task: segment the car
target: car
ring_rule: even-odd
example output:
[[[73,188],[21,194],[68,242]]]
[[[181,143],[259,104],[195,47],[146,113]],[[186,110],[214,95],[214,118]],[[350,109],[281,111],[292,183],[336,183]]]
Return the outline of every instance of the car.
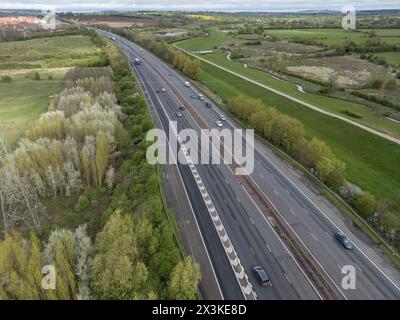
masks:
[[[192,100],[193,99],[196,99],[198,97],[195,95],[191,95]]]
[[[183,114],[179,112],[177,113],[176,114],[177,117],[182,117],[183,115]]]
[[[223,125],[224,124],[220,121],[216,121],[216,125],[219,127],[222,127]]]
[[[270,285],[270,280],[265,270],[262,266],[254,266],[253,269],[253,271],[259,282],[261,286],[265,286]]]
[[[166,90],[167,89],[163,88],[162,87],[161,92],[166,92]]]
[[[344,233],[339,231],[335,235],[336,239],[339,241],[342,246],[349,250],[353,249],[353,246],[351,242]]]
[[[185,87],[190,87],[190,83],[187,81],[185,81]]]
[[[158,89],[157,88],[155,92],[157,93],[160,93],[160,90]]]
[[[211,106],[212,106],[210,102],[207,102],[205,103],[206,107],[211,108]]]
[[[226,119],[224,115],[219,115],[219,119],[223,121],[226,121]]]
[[[185,111],[185,107],[181,105],[180,107],[179,105],[179,109],[183,111],[184,109]]]
[[[200,94],[199,96],[198,94],[198,99],[200,100],[204,100],[204,96]]]

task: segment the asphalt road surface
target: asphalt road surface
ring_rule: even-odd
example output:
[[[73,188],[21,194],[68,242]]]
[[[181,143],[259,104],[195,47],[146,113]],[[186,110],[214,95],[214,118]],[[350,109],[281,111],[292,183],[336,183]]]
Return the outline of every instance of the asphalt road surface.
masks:
[[[242,299],[246,296],[243,283],[247,278],[251,289],[257,299],[320,299],[319,295],[300,266],[296,262],[289,251],[228,166],[224,164],[202,165],[194,165],[197,171],[244,270],[245,278],[240,282],[213,222],[192,171],[188,165],[177,163],[215,271],[224,299]],[[355,246],[353,250],[346,250],[334,238],[335,232],[345,227],[330,204],[315,196],[301,179],[258,141],[255,142],[255,168],[250,177],[272,203],[279,213],[316,259],[346,299],[400,299],[398,271],[376,257],[380,257],[361,238],[354,233],[347,234]],[[178,131],[189,128],[200,131],[199,124],[188,110],[181,111],[177,108],[184,103],[174,94],[177,90],[193,106],[210,128],[218,128],[216,122],[223,112],[214,105],[210,108],[205,107],[205,102],[190,96],[201,94],[194,87],[185,87],[183,78],[170,67],[145,50],[121,37],[114,35],[117,43],[128,57],[145,91],[147,100],[155,109],[165,131],[169,133],[169,121],[176,121]],[[353,266],[356,273],[356,289],[345,290],[341,285],[343,277],[342,268],[348,265]],[[254,275],[252,269],[254,265],[262,265],[266,270],[271,280],[271,286],[261,287]],[[223,121],[224,129],[240,128],[225,114],[227,120]],[[139,66],[134,65],[134,58],[138,58],[142,61]],[[181,112],[184,116],[178,117],[177,112]],[[160,88],[166,88],[166,92],[161,92]],[[110,36],[107,32],[97,31]]]

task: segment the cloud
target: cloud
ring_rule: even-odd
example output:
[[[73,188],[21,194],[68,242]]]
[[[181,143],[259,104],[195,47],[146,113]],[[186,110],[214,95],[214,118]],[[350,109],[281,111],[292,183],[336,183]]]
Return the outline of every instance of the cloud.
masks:
[[[5,9],[36,9],[45,8],[51,6],[55,7],[57,11],[70,10],[82,11],[114,9],[115,10],[177,10],[210,11],[289,11],[325,9],[340,10],[344,5],[351,4],[359,9],[400,8],[399,0],[365,0],[361,1],[333,0],[326,0],[322,1],[318,0],[267,0],[201,0],[115,0],[108,1],[90,0],[83,0],[79,1],[75,0],[43,0],[5,1],[1,0],[0,8]]]

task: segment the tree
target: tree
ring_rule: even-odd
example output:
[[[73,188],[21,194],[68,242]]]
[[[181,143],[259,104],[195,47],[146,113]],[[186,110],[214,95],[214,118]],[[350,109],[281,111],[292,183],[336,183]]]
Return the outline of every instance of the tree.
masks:
[[[109,143],[107,135],[103,134],[100,134],[97,138],[96,153],[95,157],[96,177],[97,186],[100,187],[103,185],[103,181],[108,167],[109,157]]]
[[[97,253],[94,259],[93,266],[93,280],[92,285],[95,296],[100,299],[131,299],[136,298],[142,294],[141,290],[147,279],[148,272],[146,266],[138,258],[137,238],[134,233],[134,225],[131,216],[123,215],[119,212],[115,212],[110,218],[100,233],[96,236],[96,249]]]
[[[350,202],[357,212],[364,216],[364,217],[368,217],[374,213],[377,207],[375,197],[371,194],[367,192],[363,192],[363,193],[355,195],[350,199]]]
[[[200,268],[198,264],[190,257],[186,257],[183,261],[179,262],[172,271],[171,276],[168,287],[168,291],[171,299],[182,300],[191,300],[196,299],[197,295],[198,285],[201,279]]]
[[[311,166],[316,167],[319,162],[324,158],[330,158],[332,157],[332,153],[330,149],[327,144],[323,141],[322,141],[317,138],[314,138],[308,143],[307,148],[307,162],[309,166]]]

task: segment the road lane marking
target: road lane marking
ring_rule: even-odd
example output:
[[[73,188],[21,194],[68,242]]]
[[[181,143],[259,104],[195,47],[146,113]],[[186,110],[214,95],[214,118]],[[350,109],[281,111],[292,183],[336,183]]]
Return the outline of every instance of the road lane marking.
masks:
[[[284,275],[289,283],[289,284],[293,284],[292,283],[286,273],[284,273]]]
[[[291,208],[290,211],[295,217],[296,215],[296,214]]]
[[[311,235],[317,242],[318,240],[314,234],[312,232]]]

